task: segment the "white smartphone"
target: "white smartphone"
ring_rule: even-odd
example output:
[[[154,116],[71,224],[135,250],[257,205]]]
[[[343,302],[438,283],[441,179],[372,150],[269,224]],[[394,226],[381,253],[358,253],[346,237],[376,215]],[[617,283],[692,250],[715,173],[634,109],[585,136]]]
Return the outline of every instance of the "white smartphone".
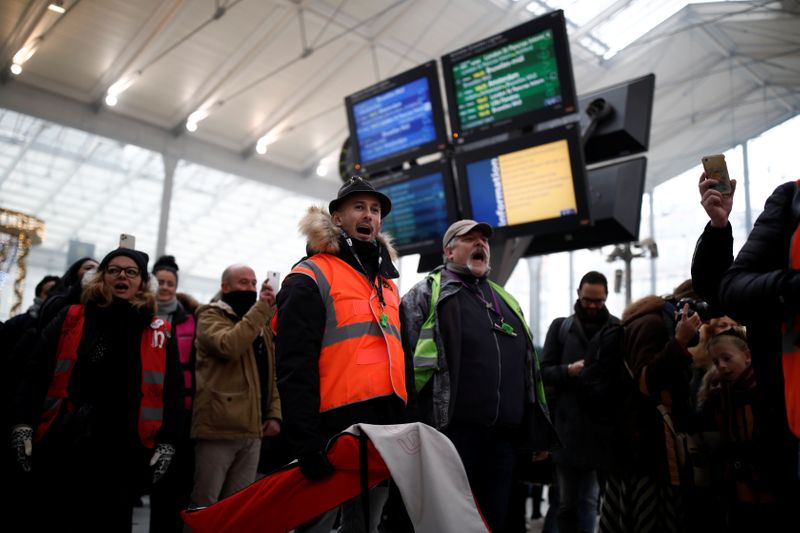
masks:
[[[276,271],[267,271],[267,280],[269,284],[276,293],[280,287],[280,273]]]
[[[135,249],[135,238],[133,235],[125,234],[124,233],[120,235],[119,244],[119,248]]]

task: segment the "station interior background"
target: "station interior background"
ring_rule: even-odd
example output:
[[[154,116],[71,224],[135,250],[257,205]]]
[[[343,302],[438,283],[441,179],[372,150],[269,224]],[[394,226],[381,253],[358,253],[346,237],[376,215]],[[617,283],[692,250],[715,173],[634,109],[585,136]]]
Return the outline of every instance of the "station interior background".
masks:
[[[797,161],[800,124],[800,1],[691,2],[670,0],[74,0],[55,2],[65,12],[57,13],[45,0],[2,0],[0,26],[0,206],[40,218],[46,225],[43,242],[29,254],[22,310],[32,302],[34,286],[44,274],[61,274],[66,268],[71,240],[91,245],[98,260],[115,247],[120,233],[135,234],[137,247],[154,257],[164,251],[175,256],[180,266],[180,289],[205,302],[216,292],[223,267],[238,261],[252,265],[261,279],[269,269],[286,274],[305,251],[296,223],[310,205],[327,204],[341,184],[338,168],[340,149],[348,134],[343,98],[376,82],[554,9],[565,9],[578,95],[652,72],[656,73],[656,90],[640,236],[656,241],[659,255],[633,259],[632,298],[668,292],[689,275],[692,252],[706,221],[697,192],[701,155],[725,152],[731,176],[739,181],[732,218],[737,251],[774,187],[799,177]],[[521,259],[506,286],[520,301],[540,343],[551,320],[571,313],[577,281],[587,270],[600,270],[613,282],[622,261],[608,261],[614,246]],[[403,294],[424,275],[417,273],[417,255],[400,260],[400,289]],[[9,318],[15,272],[12,267],[0,288],[0,321]],[[613,314],[622,314],[625,290],[611,293],[607,305]],[[16,75],[8,67],[28,55]]]

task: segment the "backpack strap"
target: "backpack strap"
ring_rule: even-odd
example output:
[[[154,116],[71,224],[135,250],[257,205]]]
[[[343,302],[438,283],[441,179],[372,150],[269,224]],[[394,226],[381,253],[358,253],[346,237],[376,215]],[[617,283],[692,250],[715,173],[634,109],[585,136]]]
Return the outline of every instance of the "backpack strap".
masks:
[[[565,318],[561,323],[559,330],[558,336],[559,342],[563,348],[564,344],[565,346],[566,339],[573,322],[573,315]]]

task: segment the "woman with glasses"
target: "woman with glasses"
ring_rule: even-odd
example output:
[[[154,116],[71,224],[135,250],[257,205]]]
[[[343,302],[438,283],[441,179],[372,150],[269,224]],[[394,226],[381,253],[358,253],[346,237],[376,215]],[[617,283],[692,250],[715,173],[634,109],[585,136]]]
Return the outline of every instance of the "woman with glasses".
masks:
[[[155,294],[148,284],[147,255],[131,249],[119,248],[107,254],[82,292],[81,303],[65,308],[43,331],[15,400],[15,425],[12,431],[12,445],[19,467],[35,478],[37,512],[27,519],[68,530],[131,531],[133,502],[147,484],[158,481],[169,466],[183,422],[182,381],[176,345],[169,323],[156,317]]]

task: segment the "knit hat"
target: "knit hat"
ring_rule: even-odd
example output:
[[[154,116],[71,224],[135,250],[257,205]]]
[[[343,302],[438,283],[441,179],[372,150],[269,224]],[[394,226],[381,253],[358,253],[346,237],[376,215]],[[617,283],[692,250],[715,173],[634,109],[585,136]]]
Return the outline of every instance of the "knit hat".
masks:
[[[174,256],[170,255],[165,255],[158,258],[154,264],[152,271],[153,275],[160,271],[165,270],[170,272],[175,276],[177,282],[178,276],[178,272],[179,268],[175,260]]]
[[[372,184],[360,176],[353,176],[339,189],[337,198],[331,201],[329,205],[329,212],[332,213],[338,209],[347,197],[354,194],[361,193],[368,193],[376,196],[380,203],[381,207],[381,219],[385,218],[391,210],[391,201],[388,196],[376,190]]]
[[[119,256],[124,256],[133,260],[139,269],[142,279],[145,283],[149,281],[149,274],[147,270],[147,265],[150,257],[144,252],[128,248],[122,248],[120,247],[108,253],[100,263],[98,270],[102,272],[106,271],[109,264],[112,259]]]

